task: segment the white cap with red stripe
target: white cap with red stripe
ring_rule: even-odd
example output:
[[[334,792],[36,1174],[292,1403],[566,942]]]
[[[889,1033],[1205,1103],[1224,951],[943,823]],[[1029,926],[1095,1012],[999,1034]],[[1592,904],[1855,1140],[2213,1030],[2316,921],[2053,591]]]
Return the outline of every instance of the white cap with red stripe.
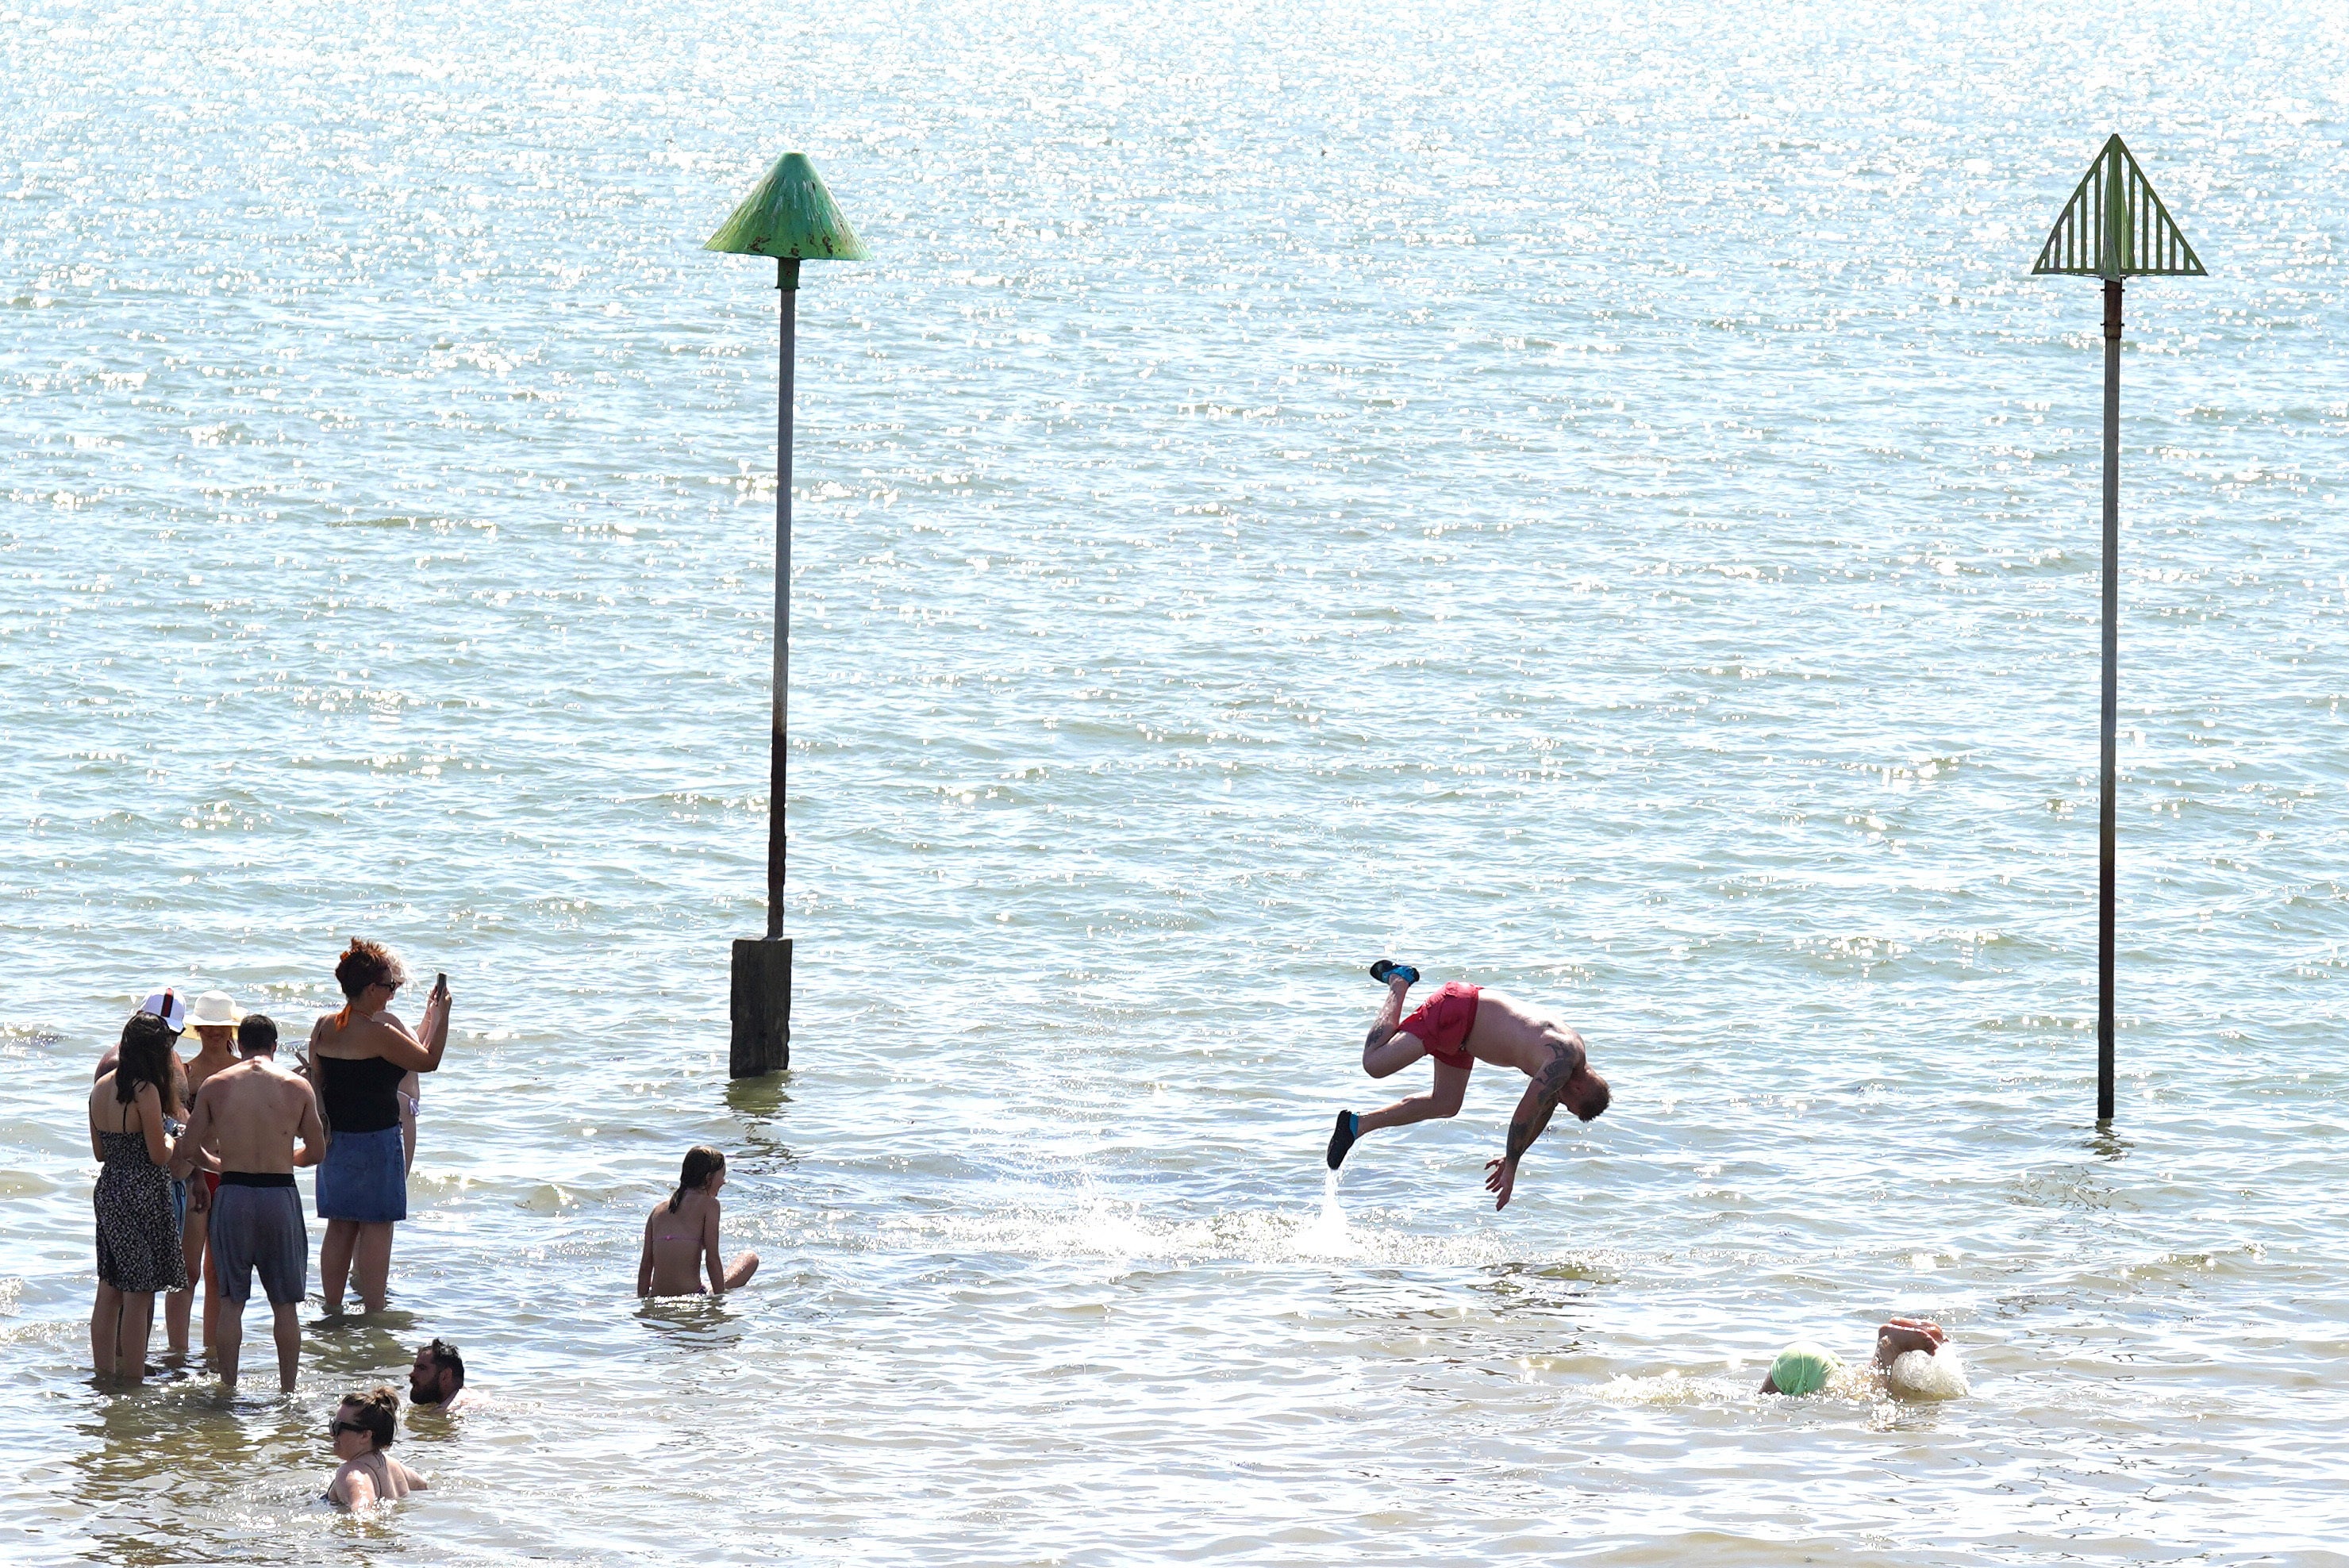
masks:
[[[149,995],[141,1004],[140,1011],[154,1014],[162,1019],[175,1035],[183,1031],[187,1009],[185,1002],[174,990],[169,988]]]

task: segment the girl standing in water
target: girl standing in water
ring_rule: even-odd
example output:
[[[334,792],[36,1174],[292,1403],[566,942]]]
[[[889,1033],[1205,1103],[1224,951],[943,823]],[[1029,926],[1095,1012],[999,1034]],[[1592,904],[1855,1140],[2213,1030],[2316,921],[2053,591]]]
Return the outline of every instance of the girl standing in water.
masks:
[[[708,1294],[719,1294],[746,1284],[760,1265],[756,1252],[744,1252],[729,1266],[724,1264],[719,1241],[720,1207],[717,1195],[727,1179],[724,1153],[707,1146],[696,1146],[685,1156],[678,1187],[670,1198],[653,1211],[646,1225],[637,1284],[638,1296],[704,1295],[701,1270],[706,1260],[709,1280]]]
[[[185,1290],[188,1281],[168,1168],[173,1150],[164,1127],[166,1108],[172,1098],[175,1034],[161,1017],[141,1011],[125,1025],[114,1068],[99,1078],[88,1097],[88,1118],[93,1152],[103,1163],[93,1191],[98,1284],[91,1323],[92,1362],[98,1374],[142,1382],[157,1293]]]

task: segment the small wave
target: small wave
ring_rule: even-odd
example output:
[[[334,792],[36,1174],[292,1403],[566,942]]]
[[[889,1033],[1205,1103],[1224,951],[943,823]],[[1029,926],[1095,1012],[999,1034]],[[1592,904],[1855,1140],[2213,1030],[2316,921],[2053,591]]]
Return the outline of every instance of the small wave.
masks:
[[[842,1245],[876,1250],[936,1250],[1045,1258],[1081,1258],[1171,1264],[1217,1261],[1270,1264],[1341,1260],[1366,1264],[1480,1267],[1570,1264],[1572,1278],[1604,1278],[1588,1255],[1558,1253],[1528,1257],[1518,1240],[1505,1233],[1435,1236],[1399,1232],[1343,1210],[1330,1191],[1310,1211],[1252,1210],[1168,1220],[1146,1213],[1136,1204],[1100,1198],[1054,1209],[1025,1207],[983,1213],[936,1213],[893,1219],[874,1232],[843,1233],[830,1239]]]
[[[1674,1370],[1654,1375],[1619,1375],[1594,1391],[1597,1398],[1618,1405],[1684,1406],[1719,1403],[1752,1393],[1752,1386],[1739,1381],[1726,1372],[1706,1376],[1692,1376]]]

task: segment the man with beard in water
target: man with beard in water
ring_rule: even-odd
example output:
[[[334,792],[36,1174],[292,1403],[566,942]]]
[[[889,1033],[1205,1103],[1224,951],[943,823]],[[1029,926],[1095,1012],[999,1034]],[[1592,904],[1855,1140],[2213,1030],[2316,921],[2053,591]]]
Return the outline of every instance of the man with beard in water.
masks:
[[[1372,978],[1386,982],[1389,995],[1366,1038],[1361,1065],[1371,1078],[1388,1077],[1426,1056],[1434,1058],[1433,1091],[1369,1113],[1340,1110],[1325,1157],[1331,1171],[1339,1168],[1355,1141],[1371,1130],[1458,1114],[1475,1061],[1519,1068],[1531,1080],[1512,1119],[1504,1157],[1487,1162],[1486,1189],[1496,1195],[1496,1211],[1509,1202],[1519,1162],[1562,1101],[1584,1123],[1596,1119],[1610,1102],[1607,1081],[1589,1070],[1581,1037],[1559,1018],[1501,993],[1456,981],[1447,984],[1408,1018],[1402,1016],[1404,999],[1418,971],[1383,959],[1371,967]]]
[[[410,1371],[410,1418],[429,1410],[453,1415],[470,1409],[479,1401],[466,1389],[466,1373],[461,1355],[455,1346],[437,1337],[419,1351]]]

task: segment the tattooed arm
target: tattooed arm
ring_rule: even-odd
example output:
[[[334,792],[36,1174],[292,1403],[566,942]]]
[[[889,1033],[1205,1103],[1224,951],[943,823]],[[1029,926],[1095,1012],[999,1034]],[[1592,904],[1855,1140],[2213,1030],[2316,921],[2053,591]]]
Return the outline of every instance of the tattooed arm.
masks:
[[[1585,1054],[1577,1037],[1570,1044],[1551,1046],[1551,1060],[1533,1077],[1511,1119],[1505,1157],[1488,1162],[1485,1188],[1496,1194],[1496,1210],[1506,1206],[1512,1195],[1515,1177],[1522,1156],[1547,1127],[1568,1078],[1585,1063]]]
[[[1388,981],[1388,995],[1366,1037],[1364,1047],[1364,1068],[1375,1077],[1386,1074],[1372,1070],[1372,1056],[1398,1031],[1403,1014],[1403,1004],[1410,988],[1410,982],[1397,978]]]

